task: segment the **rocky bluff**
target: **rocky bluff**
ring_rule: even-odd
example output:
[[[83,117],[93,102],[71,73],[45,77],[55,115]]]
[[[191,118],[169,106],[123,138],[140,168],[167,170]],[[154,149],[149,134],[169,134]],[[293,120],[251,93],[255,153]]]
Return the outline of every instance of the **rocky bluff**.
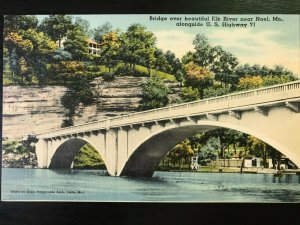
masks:
[[[24,87],[20,86],[7,86],[3,88],[3,130],[2,136],[8,139],[15,139],[22,138],[22,135],[37,133],[54,129],[60,128],[63,120],[65,117],[66,110],[61,103],[61,97],[69,91],[66,87],[60,86],[28,86]],[[80,105],[77,110],[74,120],[74,125],[94,121],[109,117],[127,114],[137,111],[141,98],[142,84],[146,83],[149,78],[143,77],[122,76],[117,78],[113,81],[107,82],[99,78],[95,80],[90,84],[97,97],[94,104],[90,106],[86,106]],[[179,83],[173,82],[166,82],[172,91],[169,97],[171,103],[176,101],[179,97],[180,87]]]

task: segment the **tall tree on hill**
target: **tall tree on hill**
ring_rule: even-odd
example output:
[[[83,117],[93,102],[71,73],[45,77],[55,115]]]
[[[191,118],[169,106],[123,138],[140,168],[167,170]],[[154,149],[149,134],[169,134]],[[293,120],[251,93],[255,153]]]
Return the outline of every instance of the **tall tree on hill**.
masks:
[[[98,42],[99,43],[101,43],[103,40],[103,36],[108,33],[113,31],[112,29],[112,25],[108,22],[106,22],[106,23],[100,26],[99,26],[92,31],[93,36],[94,40]]]
[[[31,53],[33,49],[33,45],[31,41],[23,37],[22,35],[15,32],[11,32],[6,35],[6,36],[4,40],[4,47],[7,49],[9,57],[9,61],[12,72],[12,79],[14,82],[19,81],[23,83],[23,75],[21,67],[23,63],[23,68],[24,66],[24,58],[28,58],[26,57]],[[23,61],[21,64],[21,60]],[[21,76],[21,81],[20,79]]]
[[[213,79],[214,77],[213,73],[206,69],[192,62],[191,62],[187,64],[185,69],[186,73],[185,79],[186,77],[186,82],[187,86],[190,86],[199,90],[201,100],[203,97],[204,89],[211,85],[212,85]]]
[[[90,25],[89,21],[86,20],[81,18],[82,17],[75,17],[75,19],[74,26],[82,30],[83,34],[88,37],[91,37],[92,35],[92,31],[90,29]]]
[[[57,47],[55,43],[47,36],[42,32],[39,32],[35,30],[31,29],[27,30],[22,33],[23,37],[31,42],[33,46],[33,48],[27,58],[28,59],[28,63],[32,68],[35,75],[38,80],[39,83],[42,84],[46,82],[47,74],[47,63],[50,62],[53,58],[54,52],[56,51]]]
[[[64,37],[66,37],[67,34],[70,29],[73,28],[72,19],[72,17],[71,16],[63,15],[50,15],[50,16],[44,19],[39,27],[39,29],[48,35],[52,40],[57,41],[58,41],[58,46],[61,47],[61,42]]]
[[[163,51],[163,50],[160,49],[156,49],[154,53],[155,61],[155,69],[159,71],[167,72],[169,69],[170,65],[169,65],[165,55]]]
[[[103,35],[102,40],[101,46],[100,59],[97,61],[103,62],[109,69],[109,71],[114,67],[116,66],[119,60],[120,48],[121,43],[120,40],[119,34],[116,32],[111,31]]]
[[[236,57],[229,52],[225,51],[221,46],[212,46],[209,42],[206,36],[202,34],[197,34],[193,42],[195,52],[188,52],[182,59],[182,63],[186,64],[190,62],[193,62],[205,69],[212,71],[215,75],[215,80],[219,81],[226,86],[227,84],[236,85],[238,82],[239,78],[234,72],[235,67],[238,65],[238,61]]]
[[[32,15],[6,15],[4,18],[4,37],[5,37],[11,32],[18,32],[21,30],[36,29],[38,25],[38,20],[36,16]]]
[[[87,37],[84,33],[79,27],[72,28],[74,29],[69,30],[66,37],[67,37],[66,41],[64,43],[64,50],[68,51],[72,56],[72,59],[76,60],[81,61],[85,60],[88,56],[88,45],[87,40],[86,42]]]
[[[143,26],[139,24],[134,24],[130,26],[129,27],[127,31],[123,36],[122,34],[121,58],[130,65],[131,68],[134,69],[136,64],[145,61],[143,62],[148,62],[148,68],[149,70],[151,65],[149,59],[153,58],[154,56],[155,49],[156,39],[153,33],[149,31],[146,31],[146,27]]]

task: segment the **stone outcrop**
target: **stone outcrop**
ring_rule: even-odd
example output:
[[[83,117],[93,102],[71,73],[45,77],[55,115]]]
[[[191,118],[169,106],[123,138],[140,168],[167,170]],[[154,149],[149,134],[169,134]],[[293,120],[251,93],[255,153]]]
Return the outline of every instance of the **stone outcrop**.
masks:
[[[18,154],[13,153],[3,154],[2,157],[2,167],[7,168],[37,168],[38,166],[36,154],[29,152],[28,153]]]
[[[65,118],[66,110],[61,103],[61,97],[69,91],[66,87],[58,86],[43,86],[45,87],[33,86],[24,87],[16,86],[3,87],[3,132],[2,136],[8,139],[15,139],[22,138],[22,135],[38,133],[61,127],[62,122]],[[102,80],[102,78],[97,78],[90,84],[97,97],[94,104],[90,106],[79,105],[74,120],[74,125],[104,119],[109,117],[127,114],[137,111],[141,98],[142,84],[146,83],[149,78],[143,77],[122,76],[117,78],[113,81],[107,82]],[[180,90],[180,85],[175,82],[166,82],[173,92],[169,95],[170,103],[174,102],[179,98],[178,94]]]

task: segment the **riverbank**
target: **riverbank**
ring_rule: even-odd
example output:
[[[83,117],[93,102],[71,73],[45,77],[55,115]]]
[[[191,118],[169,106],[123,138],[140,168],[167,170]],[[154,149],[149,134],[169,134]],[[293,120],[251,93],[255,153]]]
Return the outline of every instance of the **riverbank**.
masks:
[[[170,169],[158,170],[156,171],[173,172],[192,172],[211,173],[242,173],[261,174],[300,174],[300,169],[289,169],[278,171],[274,169],[266,168],[243,168],[241,172],[241,168],[235,167],[222,167],[212,166],[214,167],[208,166],[203,166],[196,170],[191,170],[186,168],[180,169]]]

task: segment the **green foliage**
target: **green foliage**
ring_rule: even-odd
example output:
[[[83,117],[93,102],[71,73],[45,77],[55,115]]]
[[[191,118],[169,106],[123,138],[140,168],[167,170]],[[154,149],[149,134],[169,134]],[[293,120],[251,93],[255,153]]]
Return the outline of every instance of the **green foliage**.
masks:
[[[64,43],[64,49],[69,52],[72,56],[72,59],[75,60],[82,61],[88,58],[89,54],[88,53],[88,44],[86,40],[87,38],[84,33],[81,29],[77,28],[78,29],[73,29],[68,31],[67,34],[67,38],[65,42]]]
[[[112,72],[107,72],[102,75],[104,81],[113,81],[115,78],[115,74]]]
[[[230,87],[224,87],[217,85],[215,85],[204,89],[203,93],[203,97],[205,98],[209,98],[214,97],[225,95],[230,93]]]
[[[291,75],[280,76],[276,75],[268,75],[263,77],[263,86],[270,86],[284,83],[291,82],[297,80],[297,78],[295,76]]]
[[[125,76],[134,75],[134,72],[129,66],[122,63],[120,63],[117,67],[115,71],[115,74],[122,76]]]
[[[146,27],[139,24],[132,24],[127,30],[127,32],[121,35],[120,39],[121,41],[120,56],[124,62],[129,63],[134,70],[135,65],[139,63],[145,63],[148,69],[151,69],[154,63],[153,57],[154,58],[156,39],[153,33],[149,31],[146,31]]]
[[[104,64],[110,69],[115,67],[118,64],[119,60],[120,47],[121,43],[120,38],[118,32],[112,32],[112,31],[107,33],[102,36],[101,49],[99,61],[100,63],[100,61]]]
[[[65,116],[67,117],[63,122],[61,126],[64,127],[73,125],[72,117],[75,116],[76,109],[79,105],[81,103],[84,105],[91,105],[94,101],[94,94],[88,83],[83,82],[85,83],[76,83],[70,86],[69,90],[66,94],[61,97],[61,102],[63,106],[67,109]]]
[[[79,153],[75,156],[74,161],[73,168],[76,169],[106,169],[106,167],[101,157],[95,148],[89,144],[85,144],[80,150]]]
[[[22,143],[19,141],[3,141],[2,146],[2,150],[5,151],[6,154],[11,153],[18,153],[19,150],[21,150],[20,154],[21,153],[25,152],[24,151],[24,147],[22,147]]]
[[[93,33],[94,40],[95,40],[99,43],[101,43],[103,40],[103,36],[107,33],[111,32],[112,30],[112,25],[108,22],[107,22],[101,26],[98,26],[98,27],[94,29],[92,33]]]
[[[7,36],[8,33],[13,32],[17,32],[21,30],[36,29],[38,24],[38,20],[36,16],[30,15],[5,15],[4,18],[4,36]]]
[[[2,145],[2,149],[4,150],[6,154],[11,153],[17,154],[21,154],[25,153],[30,152],[34,153],[35,149],[34,148],[34,143],[38,142],[37,141],[36,137],[30,136],[25,140],[19,141],[3,141]]]
[[[237,67],[236,66],[235,72],[240,78],[246,76],[254,76],[259,75],[263,77],[271,75],[276,76],[288,76],[295,77],[295,75],[290,71],[285,68],[281,65],[276,65],[272,68],[267,67],[266,65],[261,66],[257,64],[255,64],[251,66],[249,64],[245,64]]]
[[[191,144],[189,140],[187,138],[172,148],[167,154],[165,158],[167,159],[169,165],[170,160],[175,168],[177,162],[179,165],[179,169],[182,169],[183,167],[190,168],[191,157],[194,155],[194,152],[191,146]]]
[[[140,106],[141,110],[145,110],[163,107],[167,105],[168,103],[168,96],[167,96],[170,91],[168,87],[166,86],[161,78],[157,76],[152,76],[148,82],[144,85],[143,86],[142,95],[142,99],[140,103]]]
[[[61,128],[72,126],[74,126],[74,122],[73,122],[72,118],[65,118],[67,119],[63,119],[61,126]],[[73,106],[66,106],[70,108],[72,108],[70,107],[74,108],[74,113],[75,111],[75,107]],[[71,115],[72,117],[72,114],[70,113],[68,114],[67,115],[67,116]],[[63,104],[66,105],[66,103]]]
[[[30,82],[34,79],[38,79],[39,83],[43,83],[47,75],[47,62],[51,61],[52,55],[56,49],[56,44],[41,32],[38,32],[33,29],[29,29],[25,31],[21,29],[18,33],[14,32],[9,32],[5,38],[4,46],[7,48],[10,62],[10,66],[12,70],[12,78],[15,82],[23,84],[25,81]]]
[[[190,87],[183,87],[182,90],[181,97],[184,102],[188,102],[198,100],[200,99],[200,94],[198,89],[197,88],[193,88],[189,86]]]
[[[39,27],[39,29],[49,36],[51,39],[58,42],[58,46],[61,47],[62,45],[61,41],[73,27],[72,21],[72,17],[64,15],[49,15],[51,16],[47,17],[44,19]]]
[[[92,32],[90,30],[90,24],[87,20],[83,19],[80,17],[75,17],[74,27],[81,30],[84,35],[88,37],[91,36],[92,36]]]
[[[206,145],[202,147],[198,154],[198,160],[201,165],[206,165],[208,161],[215,160],[218,156],[218,150],[219,150],[221,146],[220,139],[216,137],[211,137],[206,143]]]

